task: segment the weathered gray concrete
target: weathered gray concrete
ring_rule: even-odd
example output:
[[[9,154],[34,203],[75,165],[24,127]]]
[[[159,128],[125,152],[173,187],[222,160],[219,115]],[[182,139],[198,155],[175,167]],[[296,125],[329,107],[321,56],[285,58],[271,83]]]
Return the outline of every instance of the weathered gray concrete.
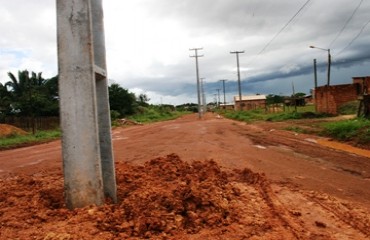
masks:
[[[103,185],[105,196],[110,197],[115,202],[117,202],[116,191],[116,182],[114,165],[114,161],[111,137],[111,124],[109,102],[107,77],[106,68],[106,60],[105,41],[103,16],[102,0],[91,0],[93,30],[94,52],[95,67],[105,70],[105,76],[96,72],[96,87],[99,130],[99,138],[101,157],[101,161],[103,177]]]
[[[107,195],[116,201],[116,191],[110,127],[110,120],[107,88],[104,39],[104,34],[99,36],[99,32],[103,30],[102,9],[94,11],[94,20],[99,24],[93,29],[92,7],[101,9],[101,0],[77,0],[73,1],[57,0],[58,48],[60,105],[61,125],[63,134],[62,141],[63,163],[66,200],[68,208],[82,207],[93,204],[99,205],[104,202],[104,188]],[[103,181],[103,170],[105,176]],[[99,73],[96,73],[97,68]]]

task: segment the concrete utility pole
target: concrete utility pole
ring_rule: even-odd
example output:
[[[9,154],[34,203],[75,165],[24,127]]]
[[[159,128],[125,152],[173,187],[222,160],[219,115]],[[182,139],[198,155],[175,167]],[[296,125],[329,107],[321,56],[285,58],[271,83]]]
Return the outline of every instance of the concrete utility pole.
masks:
[[[316,89],[318,85],[317,78],[317,60],[315,59],[313,60],[314,70],[314,88]]]
[[[244,109],[243,108],[242,99],[241,84],[240,75],[239,58],[239,54],[241,53],[244,53],[244,51],[235,51],[233,52],[229,52],[232,54],[236,54],[237,63],[237,67],[238,81],[238,86],[239,96],[240,106],[240,110]]]
[[[61,125],[63,134],[62,141],[62,147],[65,193],[67,207],[71,209],[95,204],[100,205],[104,203],[104,197],[109,197],[115,202],[117,201],[116,192],[116,185],[111,137],[111,123],[108,96],[105,51],[102,0],[77,0],[71,1],[57,0],[57,25],[60,105]]]
[[[205,94],[204,87],[204,81],[202,81],[206,78],[200,78],[201,90],[201,94],[202,98],[201,98],[203,113],[206,113],[207,111],[207,106]]]
[[[314,46],[308,46],[311,48],[315,48],[320,50],[327,51],[328,55],[327,73],[327,86],[330,86],[331,69],[331,56],[330,49],[327,49]]]
[[[315,103],[315,112],[317,112],[317,104],[316,93],[316,89],[318,85],[317,72],[317,60],[315,59],[313,60],[314,70],[314,92],[313,96]]]
[[[218,103],[218,107],[220,107],[220,90],[222,89],[216,89],[217,91]]]
[[[228,81],[224,79],[222,80],[218,80],[223,82],[223,88],[224,102],[224,107],[226,107],[226,97],[225,82]]]
[[[194,57],[196,61],[196,71],[197,85],[198,103],[198,116],[200,120],[202,118],[201,103],[200,82],[199,75],[199,73],[198,58],[201,57],[205,56],[203,55],[198,55],[198,50],[202,50],[204,48],[192,48],[194,49],[189,49],[189,51],[195,51],[195,55],[189,57]]]

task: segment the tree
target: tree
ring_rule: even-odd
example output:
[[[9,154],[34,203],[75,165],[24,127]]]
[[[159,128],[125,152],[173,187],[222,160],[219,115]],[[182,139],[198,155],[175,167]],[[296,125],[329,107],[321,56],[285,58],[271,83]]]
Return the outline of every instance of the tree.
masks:
[[[0,83],[0,120],[4,117],[9,114],[11,110],[10,101],[10,95],[5,84]]]
[[[31,77],[27,70],[22,71],[18,71],[18,80],[10,71],[8,74],[10,81],[5,84],[10,90],[11,103],[14,110],[15,110],[22,116],[29,116],[33,117],[38,116],[58,116],[59,112],[58,101],[58,87],[57,76],[53,78],[47,80],[43,78],[41,72],[37,74],[34,72],[31,73]]]
[[[284,97],[282,96],[271,94],[267,95],[266,98],[267,104],[274,104],[283,103],[284,101]]]
[[[142,106],[147,107],[149,104],[148,103],[150,99],[146,94],[143,93],[139,95],[138,98],[139,105]]]
[[[57,95],[57,77],[47,80],[42,77],[42,73],[31,72],[31,76],[27,70],[22,71],[18,71],[18,78],[9,71],[8,75],[10,79],[5,85],[9,89],[10,103],[13,112],[18,115],[24,117],[31,117],[32,121],[32,127],[34,133],[35,131],[35,119],[44,116],[59,116],[59,107]]]
[[[109,99],[110,109],[116,111],[120,114],[120,117],[124,117],[131,114],[135,113],[136,97],[134,93],[130,93],[127,89],[122,88],[119,84],[113,83],[108,87],[109,95]]]

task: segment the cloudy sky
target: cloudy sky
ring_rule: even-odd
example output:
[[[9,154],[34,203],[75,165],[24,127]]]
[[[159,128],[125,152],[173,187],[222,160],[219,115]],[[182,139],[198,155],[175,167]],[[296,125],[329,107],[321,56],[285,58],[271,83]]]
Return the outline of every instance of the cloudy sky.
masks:
[[[164,103],[179,104],[187,102],[196,102],[196,82],[195,59],[188,56],[195,54],[189,48],[204,48],[198,53],[204,55],[199,60],[200,77],[204,78],[207,101],[213,101],[218,88],[222,90],[220,79],[227,79],[226,85],[227,101],[231,101],[233,96],[238,94],[237,80],[236,56],[229,51],[245,51],[240,57],[240,65],[243,95],[259,94],[291,94],[293,82],[296,92],[308,93],[313,86],[313,59],[317,59],[319,84],[323,86],[326,82],[327,51],[309,48],[310,44],[325,49],[331,48],[332,57],[331,84],[350,83],[351,77],[370,75],[370,0],[184,0],[103,0],[104,5],[108,72],[110,81],[117,83],[135,93],[146,93],[153,103]],[[7,73],[26,69],[30,71],[41,72],[47,78],[57,75],[56,11],[54,0],[0,0],[0,83],[8,81]]]

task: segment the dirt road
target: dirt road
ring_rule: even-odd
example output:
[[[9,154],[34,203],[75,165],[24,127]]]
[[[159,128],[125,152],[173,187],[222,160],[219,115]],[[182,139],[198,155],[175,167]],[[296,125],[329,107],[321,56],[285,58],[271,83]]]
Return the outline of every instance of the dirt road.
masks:
[[[150,238],[167,239],[205,239],[369,239],[370,219],[370,158],[366,157],[367,151],[361,156],[353,153],[332,148],[320,144],[323,139],[317,136],[301,134],[281,130],[282,123],[266,123],[248,124],[220,118],[216,115],[209,114],[202,120],[197,120],[196,115],[189,115],[173,121],[123,128],[116,128],[113,133],[114,152],[118,170],[128,168],[120,165],[128,162],[130,166],[141,166],[152,159],[174,154],[183,162],[189,164],[193,161],[203,161],[212,160],[226,172],[248,168],[262,180],[241,182],[239,177],[229,177],[226,186],[239,189],[237,194],[228,197],[228,212],[236,211],[236,221],[222,222],[222,227],[216,224],[205,224],[203,228],[189,232],[184,225],[176,231],[154,234]],[[61,180],[61,155],[60,140],[47,144],[0,152],[0,173],[2,184],[2,192],[6,191],[5,185],[18,186],[22,183],[17,176],[29,176],[43,180],[48,179],[53,174],[52,182],[56,181],[58,191],[62,191]],[[23,229],[25,233],[36,236],[36,239],[55,239],[46,237],[48,232],[57,239],[66,236],[70,239],[120,239],[116,228],[113,234],[111,228],[103,232],[82,235],[78,235],[79,231],[59,219],[57,223],[50,218],[46,222],[50,221],[54,227],[52,231],[49,225],[41,222],[38,228],[43,229],[44,235],[34,234],[32,226],[16,227],[2,223],[0,239],[22,237],[16,229]],[[10,220],[8,212],[17,208],[5,207],[7,196],[0,196],[0,221]],[[121,235],[144,237],[137,233],[132,235]],[[56,210],[62,211],[62,203]],[[55,226],[64,226],[56,231]],[[91,223],[88,228],[97,227]],[[125,227],[122,234],[128,234]],[[12,201],[24,201],[20,198]],[[59,196],[55,201],[62,201]]]

